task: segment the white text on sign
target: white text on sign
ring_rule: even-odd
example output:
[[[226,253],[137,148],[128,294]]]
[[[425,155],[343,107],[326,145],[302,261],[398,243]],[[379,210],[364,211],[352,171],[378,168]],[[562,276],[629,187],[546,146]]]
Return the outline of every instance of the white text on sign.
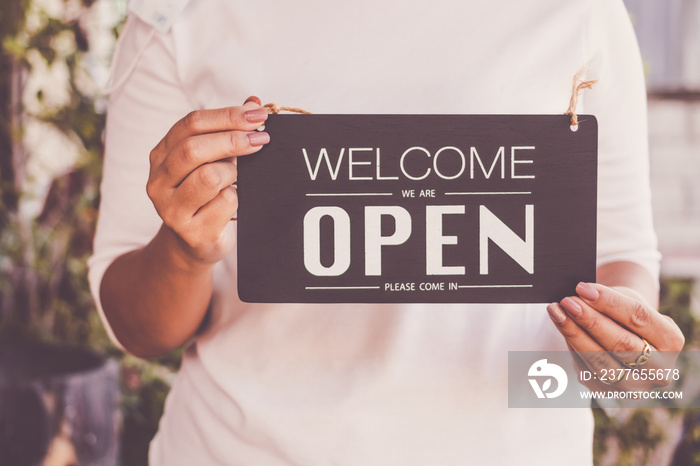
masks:
[[[475,179],[479,171],[487,180],[494,174],[496,167],[500,167],[499,173],[501,179],[534,179],[535,175],[516,172],[524,169],[521,165],[533,164],[533,160],[523,159],[520,151],[535,150],[535,146],[510,146],[510,163],[506,163],[505,146],[500,146],[488,169],[476,147],[469,147],[468,158],[461,149],[454,146],[445,146],[436,151],[434,155],[426,148],[419,146],[413,146],[404,151],[399,160],[400,173],[407,179],[418,181],[428,178],[433,173],[443,180],[452,180],[468,174],[469,179]],[[333,163],[326,147],[320,149],[313,168],[307,149],[303,147],[302,152],[310,179],[316,182],[324,162],[331,180],[337,180],[343,164],[347,152],[347,179],[353,181],[388,180],[398,180],[399,176],[382,174],[382,158],[380,148],[341,148],[336,159]],[[456,158],[458,168],[452,173],[446,173],[440,166],[439,159]],[[420,168],[409,169],[407,165],[410,160],[420,164]],[[366,154],[374,151],[374,155]]]
[[[303,245],[304,264],[308,272],[316,276],[340,276],[348,270],[351,264],[351,220],[347,211],[338,206],[316,206],[307,212],[303,221]],[[413,228],[411,216],[408,210],[400,206],[366,206],[364,210],[365,276],[382,276],[382,251],[384,247],[401,246],[410,238]],[[485,206],[479,206],[479,270],[481,275],[489,274],[489,240],[496,244],[529,274],[534,274],[534,205],[528,204],[525,208],[525,239],[521,238]],[[426,275],[465,275],[467,269],[463,266],[443,266],[443,246],[458,244],[458,236],[443,234],[443,216],[448,215],[465,215],[465,205],[428,205],[426,209],[425,241]],[[333,223],[333,263],[325,267],[321,262],[321,218],[329,216]],[[396,226],[393,234],[384,236],[381,232],[382,215],[392,217]]]

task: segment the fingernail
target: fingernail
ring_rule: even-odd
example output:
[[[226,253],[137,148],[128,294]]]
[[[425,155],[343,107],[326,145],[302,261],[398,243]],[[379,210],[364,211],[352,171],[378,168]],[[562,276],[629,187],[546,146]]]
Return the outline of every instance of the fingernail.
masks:
[[[250,132],[248,136],[249,141],[252,146],[260,146],[266,144],[270,141],[270,135],[266,132]]]
[[[566,315],[564,314],[556,303],[552,303],[546,308],[552,320],[558,323],[563,323],[566,319]]]
[[[258,103],[256,104],[261,105],[261,100],[256,96],[250,96],[245,100],[244,104],[252,101],[253,102]]]
[[[561,303],[564,307],[572,316],[577,317],[582,314],[582,309],[580,305],[576,301],[569,297],[563,299]]]
[[[599,296],[598,290],[589,284],[584,282],[580,282],[576,287],[576,291],[579,295],[581,297],[588,300],[592,301],[596,300]]]
[[[266,120],[268,116],[266,109],[262,108],[258,108],[256,109],[250,110],[244,113],[244,115],[247,121],[253,123],[257,123],[262,122]]]

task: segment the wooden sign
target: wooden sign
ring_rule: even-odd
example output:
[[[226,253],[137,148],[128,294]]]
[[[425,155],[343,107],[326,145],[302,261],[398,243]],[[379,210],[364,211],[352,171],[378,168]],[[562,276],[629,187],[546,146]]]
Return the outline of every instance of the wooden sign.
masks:
[[[597,122],[593,116],[581,115],[578,130],[572,132],[568,115],[271,115],[265,125],[272,141],[256,154],[238,158],[238,293],[243,302],[477,302],[482,303],[551,302],[572,294],[578,281],[595,281],[596,232]]]

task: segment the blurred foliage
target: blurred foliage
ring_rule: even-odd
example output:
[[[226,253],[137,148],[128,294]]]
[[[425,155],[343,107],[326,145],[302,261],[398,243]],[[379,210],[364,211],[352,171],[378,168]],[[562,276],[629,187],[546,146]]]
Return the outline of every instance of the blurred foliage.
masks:
[[[647,464],[650,453],[666,438],[663,427],[654,423],[649,410],[640,409],[635,411],[628,419],[619,423],[613,421],[605,415],[601,409],[593,409],[596,425],[594,447],[594,454],[598,459],[605,450],[605,442],[612,438],[618,442],[620,452],[615,464],[621,466],[635,466]]]
[[[5,0],[0,14],[3,23],[2,36],[3,50],[0,59],[3,65],[0,89],[3,135],[0,167],[2,183],[0,237],[0,273],[0,326],[27,326],[46,339],[88,345],[106,341],[99,327],[93,326],[90,317],[94,308],[87,284],[85,263],[90,253],[98,203],[99,174],[101,170],[102,138],[105,122],[105,114],[97,110],[95,90],[79,84],[78,74],[86,75],[84,59],[90,45],[81,21],[95,0],[66,1],[66,11],[71,11],[70,17],[56,17],[41,8],[41,2],[26,0]],[[28,219],[21,209],[22,200],[37,195],[25,191],[27,166],[34,155],[25,145],[23,138],[25,126],[31,120],[49,125],[74,143],[80,155],[76,164],[67,172],[57,174],[47,193],[43,208],[37,216]],[[60,105],[41,106],[30,115],[24,107],[24,84],[38,63],[29,58],[37,53],[45,61],[40,65],[50,71],[60,58],[69,72],[65,83],[68,99]],[[36,94],[40,103],[48,90],[40,89]],[[57,152],[54,156],[58,158],[68,156]],[[75,47],[60,46],[67,41]]]
[[[695,466],[700,465],[700,409],[695,409],[686,411],[684,418],[684,435],[677,449],[673,462],[673,466]]]
[[[156,433],[159,421],[162,415],[166,396],[169,392],[174,373],[163,365],[138,359],[131,356],[127,356],[122,359],[122,378],[121,382],[122,402],[122,414],[124,418],[124,427],[122,437],[123,446],[121,460],[123,465],[138,466],[147,466],[148,449],[151,440]]]
[[[45,9],[46,3],[39,0],[4,0],[0,6],[0,40],[3,46],[0,55],[0,338],[9,332],[24,335],[33,340],[92,347],[120,359],[123,427],[121,463],[135,466],[147,464],[147,447],[156,430],[173,375],[179,366],[182,351],[176,351],[155,361],[142,361],[124,354],[111,343],[96,312],[87,281],[87,259],[90,254],[97,214],[105,122],[105,101],[86,66],[92,45],[85,24],[95,0],[56,0],[65,7],[50,12]],[[77,161],[69,169],[56,174],[43,201],[43,206],[37,214],[27,215],[23,202],[36,198],[37,193],[27,191],[30,160],[37,156],[25,142],[26,126],[37,121],[50,130],[62,134],[78,154]],[[53,82],[28,97],[25,84],[32,73],[49,73],[56,67],[67,70],[64,83]],[[65,86],[61,91],[67,98],[52,98],[53,87]],[[58,159],[70,157],[58,147],[52,157]],[[112,30],[115,36],[122,26],[120,22]],[[30,108],[23,104],[28,99],[34,103]]]
[[[594,405],[593,411],[595,423],[594,448],[594,461],[598,465],[611,441],[615,442],[619,450],[615,465],[630,466],[650,464],[647,459],[653,450],[663,442],[675,440],[667,438],[664,425],[657,424],[649,409],[639,409],[621,421],[609,417],[604,410]],[[681,329],[686,338],[685,350],[697,350],[698,334],[697,318],[692,314],[691,298],[696,282],[690,278],[665,277],[661,279],[660,302],[660,312],[673,318]],[[683,437],[676,449],[672,464],[680,466],[700,465],[700,409],[668,409],[667,419],[683,416]]]
[[[660,312],[671,317],[681,329],[686,339],[685,349],[696,347],[697,335],[697,320],[691,311],[691,297],[696,282],[691,278],[670,277],[661,280],[660,301]]]
[[[671,316],[681,328],[686,338],[686,344],[685,349],[697,351],[699,345],[697,320],[691,312],[691,295],[696,284],[693,279],[683,278],[668,279],[662,283],[662,295],[664,299],[661,306],[661,311],[665,314]],[[673,465],[681,466],[700,465],[700,409],[689,409],[683,411],[684,423],[684,435],[678,447],[674,458]]]

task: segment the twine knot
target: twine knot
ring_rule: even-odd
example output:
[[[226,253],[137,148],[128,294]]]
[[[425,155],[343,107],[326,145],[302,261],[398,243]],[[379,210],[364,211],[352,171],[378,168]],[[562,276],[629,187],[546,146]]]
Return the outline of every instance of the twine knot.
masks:
[[[573,79],[573,84],[572,95],[570,100],[569,107],[566,114],[571,116],[571,126],[577,127],[579,123],[578,117],[575,113],[579,96],[584,89],[591,89],[597,80],[584,81],[581,79],[587,68],[584,65],[576,74]]]
[[[263,106],[269,114],[277,114],[283,111],[304,114],[311,114],[312,112],[307,111],[303,109],[299,108],[280,106],[276,103],[268,103]]]

